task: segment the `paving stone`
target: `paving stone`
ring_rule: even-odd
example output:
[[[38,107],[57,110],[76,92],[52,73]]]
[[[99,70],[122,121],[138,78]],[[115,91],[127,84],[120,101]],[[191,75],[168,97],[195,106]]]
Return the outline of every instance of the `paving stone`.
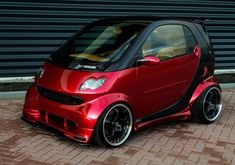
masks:
[[[24,165],[33,164],[37,165],[52,164],[62,165],[67,164],[90,164],[98,165],[121,164],[125,165],[134,164],[145,165],[143,164],[162,165],[174,165],[191,164],[202,165],[206,164],[221,165],[229,165],[235,164],[235,89],[227,89],[223,91],[223,112],[221,118],[217,121],[209,125],[199,124],[189,121],[178,121],[165,124],[157,125],[136,133],[121,147],[113,149],[99,147],[92,145],[82,145],[74,141],[68,140],[49,130],[42,127],[34,127],[25,122],[20,119],[23,105],[23,100],[0,100],[0,164],[10,165],[13,164],[20,164]]]

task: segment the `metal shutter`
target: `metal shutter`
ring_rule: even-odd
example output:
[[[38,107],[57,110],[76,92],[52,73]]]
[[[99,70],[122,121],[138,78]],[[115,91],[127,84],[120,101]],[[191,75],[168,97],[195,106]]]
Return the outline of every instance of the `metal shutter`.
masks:
[[[212,40],[216,55],[216,69],[235,69],[235,1],[211,0],[161,0],[155,1],[133,0],[0,0],[0,77],[21,76],[29,76],[34,75],[37,70],[43,62],[49,56],[51,52],[70,36],[86,24],[97,19],[112,16],[119,16],[134,15],[145,16],[143,15],[190,17],[212,19],[207,23],[206,27]]]

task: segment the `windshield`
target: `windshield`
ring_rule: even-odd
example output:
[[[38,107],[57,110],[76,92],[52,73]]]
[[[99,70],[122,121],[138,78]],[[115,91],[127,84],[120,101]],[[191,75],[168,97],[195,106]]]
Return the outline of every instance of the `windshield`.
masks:
[[[137,34],[147,25],[145,23],[141,23],[131,22],[126,21],[124,22],[110,22],[100,25],[99,24],[92,26],[85,30],[83,32],[67,41],[63,46],[59,48],[51,58],[52,63],[66,68],[77,69],[96,69],[103,64],[112,62],[119,59],[128,47]]]

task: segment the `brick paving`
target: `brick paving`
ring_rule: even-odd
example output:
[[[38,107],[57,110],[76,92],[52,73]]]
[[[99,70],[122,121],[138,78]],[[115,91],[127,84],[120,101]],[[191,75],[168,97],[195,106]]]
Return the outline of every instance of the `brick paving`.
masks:
[[[202,165],[205,164],[211,164],[220,165],[235,164],[235,89],[226,89],[223,93],[223,113],[219,121],[209,125],[204,125],[195,123],[188,121],[181,121],[173,122],[152,127],[139,132],[131,136],[129,140],[121,147],[113,149],[104,148],[93,145],[83,145],[65,138],[57,133],[53,132],[42,126],[34,127],[26,123],[20,119],[23,100],[0,100],[0,164],[4,165],[19,164],[26,165],[55,164],[99,164],[138,164],[142,165],[147,164],[171,165],[194,164]]]

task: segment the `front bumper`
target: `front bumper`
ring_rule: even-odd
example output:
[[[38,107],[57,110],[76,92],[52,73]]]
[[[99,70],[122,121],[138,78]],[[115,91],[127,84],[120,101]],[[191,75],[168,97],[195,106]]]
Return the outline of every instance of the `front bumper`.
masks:
[[[98,114],[91,115],[89,112],[89,108],[93,108],[95,101],[90,102],[77,105],[66,105],[49,100],[39,94],[37,88],[35,84],[32,84],[28,90],[26,95],[22,118],[30,123],[34,124],[41,123],[56,129],[60,131],[67,137],[83,143],[88,143],[92,135],[95,124],[98,117]],[[95,108],[100,108],[99,106]]]

